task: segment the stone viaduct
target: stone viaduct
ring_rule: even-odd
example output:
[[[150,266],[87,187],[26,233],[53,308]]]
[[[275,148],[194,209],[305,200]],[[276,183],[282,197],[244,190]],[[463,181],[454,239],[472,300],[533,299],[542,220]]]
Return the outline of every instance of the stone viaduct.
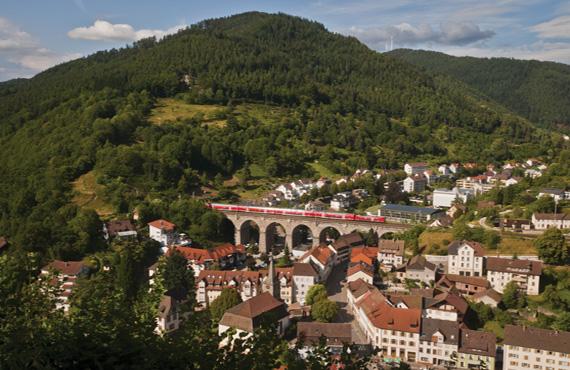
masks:
[[[235,244],[248,244],[251,240],[250,230],[252,222],[257,227],[259,234],[259,239],[258,243],[260,252],[267,252],[269,248],[273,247],[273,243],[276,226],[280,226],[285,231],[285,245],[291,248],[300,244],[292,238],[299,228],[305,228],[310,231],[314,245],[325,240],[327,230],[332,229],[336,230],[340,235],[358,231],[367,232],[371,229],[377,233],[379,237],[386,233],[394,233],[403,231],[408,229],[412,226],[406,224],[382,223],[367,221],[337,220],[294,215],[279,215],[237,211],[221,210],[225,215],[233,224],[235,228]]]

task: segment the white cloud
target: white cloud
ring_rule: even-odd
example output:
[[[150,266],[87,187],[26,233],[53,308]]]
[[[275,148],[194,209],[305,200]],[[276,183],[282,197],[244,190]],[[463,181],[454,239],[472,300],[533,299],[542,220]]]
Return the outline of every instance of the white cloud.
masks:
[[[570,39],[570,15],[566,15],[557,17],[549,21],[538,24],[530,28],[533,31],[537,33],[540,38],[548,39],[559,38],[566,38]]]
[[[30,34],[22,30],[16,25],[6,18],[0,17],[0,63],[3,65],[0,71],[0,80],[16,77],[29,77],[38,72],[58,64],[82,56],[79,54],[73,53],[59,54],[51,50],[42,47],[38,41]]]
[[[92,26],[84,27],[80,27],[73,29],[68,32],[68,37],[75,39],[80,39],[94,41],[134,41],[149,37],[153,37],[161,38],[169,34],[177,32],[179,29],[187,27],[184,25],[178,25],[165,30],[159,30],[145,29],[135,30],[130,24],[115,24],[102,20],[96,20]]]
[[[353,27],[348,30],[347,33],[374,47],[393,39],[394,43],[399,46],[414,45],[430,43],[435,43],[445,45],[465,45],[490,38],[494,36],[495,32],[491,30],[481,30],[479,26],[470,22],[447,22],[440,25],[438,30],[428,24],[422,24],[415,26],[408,23],[401,23],[394,26],[374,28],[361,28]]]

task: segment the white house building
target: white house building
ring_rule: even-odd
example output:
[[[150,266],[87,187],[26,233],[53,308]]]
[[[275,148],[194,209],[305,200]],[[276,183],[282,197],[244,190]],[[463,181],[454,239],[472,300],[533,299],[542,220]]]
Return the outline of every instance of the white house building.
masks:
[[[437,189],[433,191],[433,206],[437,208],[447,208],[451,207],[453,203],[459,200],[463,203],[466,203],[470,198],[474,196],[474,191],[467,189],[461,189],[456,187],[450,190],[446,189]]]
[[[425,177],[421,175],[417,174],[412,176],[408,176],[403,182],[403,191],[409,193],[415,193],[424,191],[426,187],[427,183],[427,181]]]
[[[406,163],[404,167],[404,171],[405,171],[407,175],[411,176],[417,174],[421,174],[428,169],[428,167],[427,163],[422,162],[418,162],[416,163]]]
[[[380,239],[378,245],[378,253],[377,258],[380,265],[384,270],[390,270],[395,267],[403,264],[404,260],[404,254],[405,240],[394,240]]]
[[[530,369],[543,370],[570,370],[570,332],[523,326],[506,325],[504,332],[504,343],[503,347],[504,351],[503,366],[503,370],[526,370]]]
[[[177,236],[175,232],[176,225],[168,221],[161,219],[148,223],[149,229],[149,237],[154,240],[162,244],[163,248],[176,242]]]
[[[566,214],[542,213],[533,213],[531,220],[533,225],[535,229],[540,230],[544,230],[552,227],[553,228],[563,229],[570,228],[570,215]]]
[[[538,295],[540,287],[540,278],[542,271],[542,262],[538,261],[490,257],[486,259],[487,279],[490,283],[493,289],[502,294],[506,285],[513,280],[519,287],[519,289],[525,292],[529,295]]]
[[[485,249],[478,243],[471,241],[458,241],[456,240],[449,244],[448,249],[448,273],[453,274],[467,276],[484,276]]]

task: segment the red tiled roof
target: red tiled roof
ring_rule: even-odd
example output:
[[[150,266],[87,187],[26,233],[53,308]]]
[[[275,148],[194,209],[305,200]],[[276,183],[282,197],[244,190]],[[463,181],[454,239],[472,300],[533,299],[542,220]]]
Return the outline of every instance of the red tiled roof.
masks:
[[[147,225],[163,230],[168,231],[172,231],[175,229],[176,225],[168,221],[161,219],[147,223],[149,224]]]
[[[374,276],[373,268],[369,265],[361,262],[351,266],[348,270],[347,272],[347,276],[351,276],[359,272],[362,272],[372,277]]]
[[[352,263],[357,264],[362,262],[370,266],[373,265],[373,259],[370,257],[364,254],[358,254],[356,255],[352,255],[350,261]]]
[[[457,255],[458,253],[458,249],[465,244],[472,248],[474,251],[474,255],[478,257],[482,257],[485,256],[485,250],[481,245],[480,243],[473,241],[464,241],[466,240],[461,241],[455,240],[448,246],[448,254],[453,255]]]
[[[485,287],[489,287],[490,285],[489,281],[483,277],[467,276],[452,274],[446,274],[438,283],[440,283],[446,279],[452,283],[461,283],[476,286]]]
[[[366,256],[372,259],[377,259],[378,249],[379,248],[375,247],[363,246],[365,247],[354,247],[351,251],[351,256],[356,256],[361,254]]]
[[[378,249],[379,253],[392,253],[398,256],[403,256],[404,252],[405,241],[403,240],[380,240]]]
[[[408,309],[393,307],[384,301],[377,305],[375,309],[371,310],[367,315],[372,324],[376,327],[387,330],[392,330],[404,332],[419,333],[420,331],[421,309],[414,308]],[[364,304],[365,299],[362,303]]]
[[[187,259],[193,261],[198,264],[203,263],[208,260],[218,260],[222,258],[230,255],[234,253],[245,253],[245,249],[243,245],[235,245],[227,243],[210,249],[204,249],[181,246],[175,246],[174,249],[178,251]]]
[[[85,268],[85,264],[81,261],[68,261],[54,260],[43,269],[48,270],[52,269],[59,272],[64,275],[77,275]]]
[[[331,249],[326,246],[322,245],[317,247],[316,247],[308,251],[302,256],[300,260],[303,261],[309,256],[312,256],[319,261],[322,265],[326,265],[329,260],[332,256],[333,253]]]

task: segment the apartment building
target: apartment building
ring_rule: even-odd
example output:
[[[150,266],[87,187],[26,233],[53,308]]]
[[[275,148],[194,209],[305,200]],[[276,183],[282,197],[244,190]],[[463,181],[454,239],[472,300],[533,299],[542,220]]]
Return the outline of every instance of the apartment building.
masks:
[[[391,271],[394,267],[402,265],[404,261],[404,254],[405,240],[385,240],[383,239],[379,241],[377,258],[383,270]]]
[[[448,249],[448,273],[451,274],[466,276],[484,276],[485,249],[478,243],[473,241],[458,241],[456,240],[449,244]]]
[[[540,278],[542,271],[542,262],[538,261],[509,259],[503,258],[489,257],[486,262],[487,270],[487,279],[490,283],[493,289],[502,294],[506,285],[512,281],[516,282],[520,289],[530,295],[538,295],[540,288]]]
[[[570,332],[551,330],[522,326],[506,325],[504,333],[504,348],[503,370],[570,370]]]

